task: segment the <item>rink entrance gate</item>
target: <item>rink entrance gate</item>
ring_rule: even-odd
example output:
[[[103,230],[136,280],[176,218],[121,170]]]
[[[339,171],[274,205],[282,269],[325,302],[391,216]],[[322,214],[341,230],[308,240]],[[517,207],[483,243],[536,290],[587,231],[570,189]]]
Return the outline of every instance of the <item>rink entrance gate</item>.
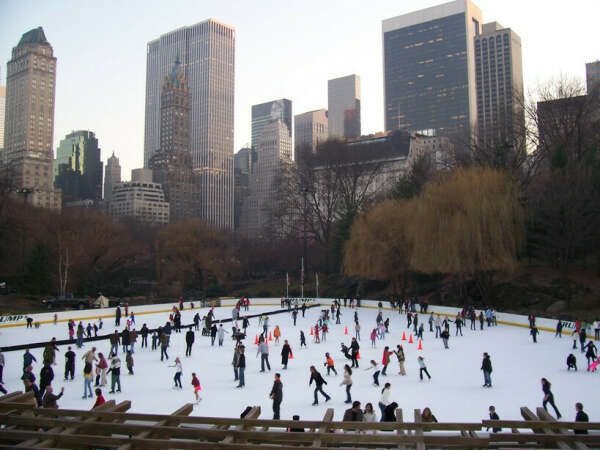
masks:
[[[144,449],[251,449],[262,450],[266,447],[293,450],[304,447],[315,449],[457,449],[468,448],[491,449],[567,449],[582,450],[600,448],[600,423],[557,422],[540,407],[534,413],[526,407],[521,408],[522,421],[483,421],[479,423],[421,423],[421,410],[414,410],[414,422],[404,422],[402,409],[396,410],[397,421],[384,423],[344,422],[333,422],[334,409],[327,409],[321,421],[259,420],[261,409],[257,406],[252,408],[244,419],[189,416],[193,410],[193,404],[186,404],[170,415],[130,413],[131,401],[116,402],[111,400],[91,411],[37,408],[32,393],[13,392],[0,398],[0,449],[38,449],[42,448],[65,449],[112,449],[125,450]],[[503,432],[487,434],[486,427],[503,427]],[[588,429],[590,434],[574,434],[573,429]],[[290,428],[302,428],[306,432],[286,432]]]

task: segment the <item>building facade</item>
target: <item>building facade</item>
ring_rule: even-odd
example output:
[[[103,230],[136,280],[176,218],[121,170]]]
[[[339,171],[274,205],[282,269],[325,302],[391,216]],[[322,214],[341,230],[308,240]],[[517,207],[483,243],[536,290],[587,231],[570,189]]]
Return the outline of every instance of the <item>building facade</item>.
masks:
[[[114,219],[119,220],[126,218],[131,218],[147,224],[158,225],[163,225],[169,223],[170,217],[170,208],[169,204],[165,199],[164,193],[161,184],[152,182],[152,171],[148,169],[134,169],[131,173],[132,181],[119,183],[115,184],[112,191],[109,207],[109,213]]]
[[[594,88],[600,89],[600,59],[594,62],[586,63],[586,81],[587,93],[590,94]]]
[[[4,131],[5,115],[6,93],[6,87],[1,85],[0,86],[0,165],[3,161],[4,141]]]
[[[474,37],[477,100],[477,134],[480,143],[487,146],[514,145],[518,135],[524,132],[523,89],[522,55],[520,37],[511,29],[503,27],[495,21],[483,25],[482,33]]]
[[[251,148],[241,148],[234,156],[234,229],[240,229],[243,208],[249,193],[249,176],[252,171],[253,165],[256,160],[256,151]]]
[[[474,53],[474,37],[480,33],[483,13],[469,0],[456,0],[451,2],[388,19],[382,21],[382,30],[384,61],[384,110],[386,130],[402,129],[410,132],[433,133],[444,135],[469,133],[476,121],[477,113]]]
[[[235,28],[210,19],[188,27],[183,27],[163,35],[147,44],[147,58],[144,153],[144,166],[149,168],[151,158],[160,148],[160,97],[163,80],[172,70],[173,62],[179,54],[182,71],[190,91],[190,140],[189,147],[193,168],[200,178],[200,217],[210,224],[223,228],[233,228],[233,194],[234,184],[233,163]]]
[[[60,142],[54,162],[54,187],[62,189],[62,198],[63,204],[87,200],[97,203],[102,200],[102,178],[103,164],[101,160],[101,150],[98,145],[98,141],[93,132],[86,130],[78,130],[67,135]]]
[[[318,145],[324,142],[328,139],[328,111],[323,109],[307,112],[294,116],[294,134],[296,159],[300,149],[306,149],[313,153],[316,151]]]
[[[251,109],[251,144],[252,148],[257,149],[262,138],[263,129],[274,120],[281,120],[286,126],[289,132],[290,139],[292,136],[292,102],[287,99],[281,99],[259,104],[253,105]]]
[[[328,134],[330,138],[352,138],[361,136],[361,115],[360,100],[361,96],[360,87],[360,77],[355,74],[334,79],[328,81]]]
[[[56,209],[61,209],[61,192],[53,188],[53,136],[56,68],[57,61],[53,54],[52,47],[46,38],[43,29],[39,27],[24,34],[16,47],[12,48],[12,57],[7,66],[7,74],[4,143],[4,161],[10,172],[17,193],[23,195],[25,200],[35,206]]]
[[[252,165],[249,175],[249,182],[248,195],[242,207],[242,216],[240,220],[241,233],[249,237],[261,237],[266,230],[272,213],[272,208],[276,203],[278,192],[276,181],[278,177],[287,166],[292,163],[293,146],[288,127],[281,120],[277,119],[264,126],[262,134],[256,152],[256,161]]]
[[[165,199],[170,203],[170,220],[174,222],[181,221],[194,217],[200,217],[200,178],[193,169],[192,158],[189,150],[190,134],[190,92],[181,68],[179,58],[177,58],[170,74],[165,77],[161,93],[160,149],[153,155],[150,161],[150,167],[153,172],[153,181],[161,184],[165,194]]]
[[[113,152],[111,157],[107,158],[107,163],[105,167],[104,186],[104,199],[107,203],[111,201],[112,189],[116,184],[121,182],[121,167],[118,159]]]

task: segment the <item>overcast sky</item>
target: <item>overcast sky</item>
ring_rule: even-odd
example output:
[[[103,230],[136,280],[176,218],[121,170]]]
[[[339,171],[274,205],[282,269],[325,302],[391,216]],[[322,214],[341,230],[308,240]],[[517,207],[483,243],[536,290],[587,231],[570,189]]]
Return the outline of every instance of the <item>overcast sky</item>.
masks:
[[[381,20],[442,3],[438,0],[212,0],[100,0],[0,0],[0,84],[5,84],[7,61],[23,33],[41,25],[58,58],[57,71],[54,147],[71,130],[86,129],[94,131],[99,140],[104,161],[114,151],[121,161],[123,179],[130,179],[130,170],[143,165],[143,150],[146,50],[147,42],[181,26],[191,25],[211,17],[236,28],[235,119],[235,151],[250,142],[250,105],[284,97],[293,100],[293,115],[314,109],[327,108],[327,79],[354,73],[360,75],[362,92],[361,113],[363,134],[381,131],[383,127],[383,89]],[[585,80],[585,63],[600,59],[598,23],[600,16],[600,0],[475,0],[483,14],[484,22],[497,21],[517,32],[522,38],[524,77],[526,89],[562,74]]]

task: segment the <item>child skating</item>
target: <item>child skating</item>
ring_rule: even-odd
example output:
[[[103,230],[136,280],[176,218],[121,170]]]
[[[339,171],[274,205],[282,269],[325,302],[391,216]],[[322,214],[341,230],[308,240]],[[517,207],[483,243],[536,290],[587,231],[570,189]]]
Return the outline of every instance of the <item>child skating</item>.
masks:
[[[201,399],[202,400],[199,396],[199,391],[201,390],[201,386],[199,381],[196,375],[196,373],[192,373],[192,378],[191,383],[193,387],[196,401],[196,403],[199,403]]]

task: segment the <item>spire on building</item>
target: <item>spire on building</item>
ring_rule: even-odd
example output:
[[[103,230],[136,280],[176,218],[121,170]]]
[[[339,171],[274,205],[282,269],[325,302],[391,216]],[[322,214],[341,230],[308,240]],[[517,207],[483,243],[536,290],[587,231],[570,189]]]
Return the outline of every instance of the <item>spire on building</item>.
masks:
[[[23,34],[21,39],[18,44],[19,46],[25,44],[49,44],[46,38],[42,26],[31,30]]]

